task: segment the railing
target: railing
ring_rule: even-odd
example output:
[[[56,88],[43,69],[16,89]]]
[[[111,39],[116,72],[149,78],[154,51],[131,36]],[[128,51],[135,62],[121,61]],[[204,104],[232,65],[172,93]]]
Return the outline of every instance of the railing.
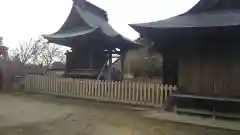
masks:
[[[66,78],[61,78],[45,76],[28,76],[25,81],[25,87],[26,91],[31,92],[38,93],[42,93],[61,96],[81,98],[86,99],[90,99],[103,101],[116,102],[133,104],[137,104],[151,106],[161,106],[172,93],[172,92],[176,90],[176,86],[169,85],[165,85],[153,83],[147,83],[130,81],[114,82],[115,81],[110,82],[106,81],[90,80],[85,80]]]

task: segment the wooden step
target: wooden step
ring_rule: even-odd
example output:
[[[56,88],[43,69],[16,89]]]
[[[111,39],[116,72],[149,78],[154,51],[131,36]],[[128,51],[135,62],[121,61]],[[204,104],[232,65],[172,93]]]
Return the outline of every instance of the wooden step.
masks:
[[[175,111],[181,113],[193,114],[206,115],[216,117],[231,118],[233,118],[240,119],[240,114],[223,113],[219,112],[213,112],[205,110],[199,110],[191,109],[175,108]]]

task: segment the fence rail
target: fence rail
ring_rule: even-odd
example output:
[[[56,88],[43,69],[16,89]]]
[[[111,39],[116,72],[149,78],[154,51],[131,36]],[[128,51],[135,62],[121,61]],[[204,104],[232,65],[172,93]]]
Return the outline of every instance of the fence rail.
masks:
[[[176,90],[176,86],[169,85],[165,85],[153,83],[134,82],[130,81],[114,82],[115,81],[110,82],[106,81],[90,80],[85,80],[66,78],[61,78],[46,76],[28,76],[25,81],[25,88],[27,92],[42,93],[61,96],[81,98],[98,100],[102,101],[117,102],[133,104],[138,104],[150,106],[161,106],[172,93],[172,92]]]

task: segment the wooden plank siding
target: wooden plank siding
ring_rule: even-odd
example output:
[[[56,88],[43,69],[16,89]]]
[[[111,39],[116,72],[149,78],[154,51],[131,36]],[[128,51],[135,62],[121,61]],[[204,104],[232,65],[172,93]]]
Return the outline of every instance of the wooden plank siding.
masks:
[[[198,95],[207,96],[216,95],[214,96],[233,97],[240,97],[240,59],[240,55],[232,54],[232,52],[228,47],[224,53],[223,49],[225,48],[221,48],[221,50],[214,51],[213,49],[208,52],[201,52],[201,54],[192,54],[192,52],[188,54],[184,54],[185,56],[179,58],[178,64],[179,68],[178,73],[178,86],[190,92]]]

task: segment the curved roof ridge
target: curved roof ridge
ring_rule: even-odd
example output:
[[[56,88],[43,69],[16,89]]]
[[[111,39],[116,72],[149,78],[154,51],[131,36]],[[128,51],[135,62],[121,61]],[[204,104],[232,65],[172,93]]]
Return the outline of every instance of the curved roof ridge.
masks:
[[[80,17],[80,19],[81,17],[83,21],[89,26],[93,28],[97,28],[97,26],[95,26],[88,21],[86,19],[84,15],[83,16],[83,12],[86,12],[80,8],[77,4],[73,3],[73,7],[75,8],[78,13]]]
[[[81,16],[80,17],[78,12],[77,12],[75,7],[73,3],[73,5],[69,15],[68,16],[64,23],[57,32],[54,33],[59,33],[67,31],[71,31],[71,30],[74,26],[74,30],[76,28],[82,27],[85,27],[87,29],[92,29],[92,28]]]
[[[182,15],[189,14],[199,13],[203,12],[217,10],[227,10],[240,9],[240,0],[200,0],[197,4],[185,13]]]
[[[197,14],[191,14],[178,16],[174,17],[164,20],[147,23],[137,24],[130,24],[131,27],[135,28],[139,27],[154,28],[159,28],[163,29],[170,28],[190,28],[211,27],[215,27],[232,26],[236,26],[240,25],[240,10],[222,10],[220,11],[213,11],[201,12]]]
[[[48,35],[43,35],[43,37],[48,38],[62,38],[75,37],[91,33],[97,30],[97,28],[92,28],[94,29],[79,30],[80,29],[66,31],[62,33],[56,33],[58,32]]]
[[[202,12],[210,9],[214,7],[220,0],[199,0],[199,2],[189,10],[183,14],[189,14]]]
[[[108,36],[116,36],[120,34],[116,32],[108,22],[108,21],[98,16],[87,11],[85,11],[80,7],[76,4],[74,6],[81,17],[89,26],[93,28],[97,28],[99,27],[102,31],[102,32]]]
[[[74,3],[77,5],[81,6],[81,8],[82,8],[89,11],[89,12],[93,12],[92,13],[97,15],[105,19],[106,20],[108,20],[107,13],[104,9],[101,8],[86,0],[73,0],[73,4]]]
[[[81,3],[73,3],[72,9],[70,13],[70,14],[62,27],[55,33],[48,35],[42,35],[50,42],[51,42],[71,47],[72,46],[78,44],[75,42],[81,42],[79,41],[87,42],[91,42],[91,39],[93,42],[97,42],[101,40],[105,40],[106,44],[105,47],[111,45],[111,46],[124,49],[129,48],[133,48],[140,47],[139,45],[123,36],[116,31],[108,22],[104,17],[98,14],[98,9],[91,9],[91,7],[88,7],[85,0],[76,0]]]

